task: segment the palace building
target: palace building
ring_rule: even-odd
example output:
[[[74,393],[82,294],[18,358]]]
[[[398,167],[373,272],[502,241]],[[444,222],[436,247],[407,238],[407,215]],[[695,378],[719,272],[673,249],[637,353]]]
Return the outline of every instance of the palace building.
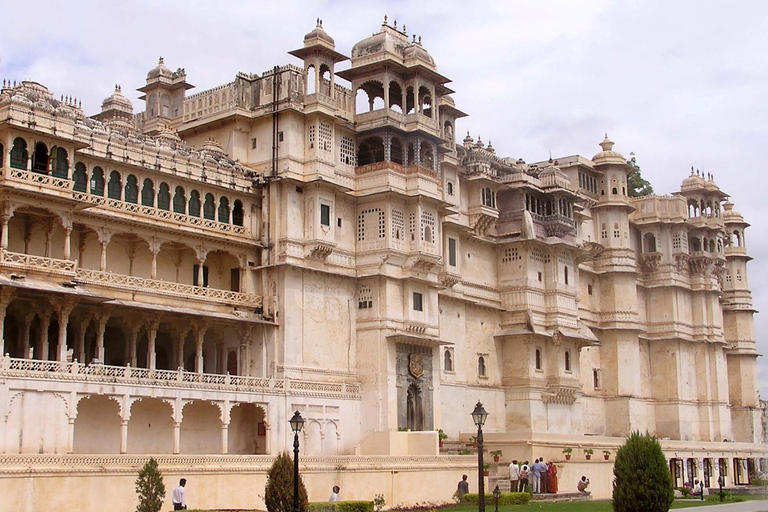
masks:
[[[347,499],[368,499],[383,491],[389,503],[450,497],[460,474],[475,467],[477,459],[438,449],[437,428],[461,448],[476,429],[469,414],[479,399],[490,413],[484,429],[486,449],[503,449],[503,465],[493,470],[500,480],[511,458],[562,460],[561,476],[590,471],[598,495],[610,492],[610,463],[585,462],[581,450],[614,451],[632,430],[649,431],[661,439],[677,486],[700,478],[714,488],[721,473],[729,486],[746,485],[763,458],[763,407],[758,400],[757,353],[747,269],[746,222],[709,174],[681,171],[681,189],[669,195],[631,198],[628,177],[635,169],[606,136],[593,157],[565,156],[534,163],[497,154],[491,144],[469,136],[456,140],[462,113],[452,98],[449,83],[419,39],[385,20],[379,31],[342,54],[319,21],[289,64],[259,73],[237,73],[231,82],[196,94],[184,69],[170,70],[161,59],[140,84],[141,112],[116,87],[97,114],[87,115],[76,101],[33,81],[6,82],[0,94],[0,444],[0,490],[23,511],[33,496],[55,506],[58,481],[79,494],[102,482],[119,482],[130,511],[136,469],[151,453],[168,474],[182,473],[201,489],[233,490],[229,501],[209,493],[209,506],[257,506],[264,486],[247,494],[238,474],[259,475],[294,438],[287,421],[297,409],[306,421],[300,438],[311,501],[324,501],[332,484],[356,472],[369,478],[343,488]],[[418,477],[435,486],[417,492]],[[565,448],[573,448],[575,459],[565,463]]]

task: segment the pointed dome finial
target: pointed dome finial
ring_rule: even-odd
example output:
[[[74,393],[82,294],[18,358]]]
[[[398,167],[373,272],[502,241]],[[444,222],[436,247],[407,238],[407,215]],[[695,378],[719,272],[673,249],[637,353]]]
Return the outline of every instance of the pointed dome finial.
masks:
[[[407,35],[407,29],[405,24],[403,24],[403,34]]]
[[[614,145],[614,141],[613,143],[608,137],[606,132],[605,137],[603,141],[599,144],[603,151],[611,151]]]
[[[321,28],[323,28],[323,20],[321,19],[319,19],[319,28],[323,29]]]
[[[164,64],[164,58],[161,56],[160,55],[158,65],[160,65]]]
[[[396,29],[397,29],[397,21],[395,18],[393,27]]]
[[[388,22],[388,18],[386,14],[384,15],[384,19],[382,25],[382,26],[386,26]]]

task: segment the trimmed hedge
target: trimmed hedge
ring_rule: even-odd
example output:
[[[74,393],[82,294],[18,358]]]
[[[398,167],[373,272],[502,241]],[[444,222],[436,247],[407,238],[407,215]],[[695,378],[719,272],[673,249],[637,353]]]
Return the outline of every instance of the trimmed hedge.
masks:
[[[501,493],[499,500],[499,505],[523,505],[529,502],[531,495],[525,492],[513,492],[509,493]],[[462,503],[477,504],[479,500],[479,494],[475,493],[468,493],[463,496]],[[489,504],[495,504],[495,496],[491,493],[486,493],[485,496],[486,507]]]
[[[313,502],[309,504],[309,512],[374,512],[374,505],[372,501],[339,501],[337,502]]]

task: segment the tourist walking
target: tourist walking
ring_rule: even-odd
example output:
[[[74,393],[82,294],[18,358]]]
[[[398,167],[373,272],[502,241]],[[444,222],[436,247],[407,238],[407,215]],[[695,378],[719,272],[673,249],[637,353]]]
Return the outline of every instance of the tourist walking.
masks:
[[[340,487],[338,486],[333,486],[331,495],[330,496],[328,501],[331,502],[337,502],[339,498],[338,494],[340,491]]]
[[[458,487],[456,491],[460,501],[463,501],[463,496],[469,492],[469,488],[468,484],[467,479],[468,478],[466,474],[462,475],[462,480],[458,483]]]
[[[186,510],[187,508],[185,495],[185,491],[186,479],[182,478],[179,482],[179,486],[173,489],[172,494],[172,499],[174,510]]]

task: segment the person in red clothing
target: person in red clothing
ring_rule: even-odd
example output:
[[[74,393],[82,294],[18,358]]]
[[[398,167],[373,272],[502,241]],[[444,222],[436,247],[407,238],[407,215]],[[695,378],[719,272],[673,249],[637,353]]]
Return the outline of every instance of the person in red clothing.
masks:
[[[550,462],[548,465],[547,475],[548,491],[550,493],[557,493],[558,491],[557,470],[556,465]]]

